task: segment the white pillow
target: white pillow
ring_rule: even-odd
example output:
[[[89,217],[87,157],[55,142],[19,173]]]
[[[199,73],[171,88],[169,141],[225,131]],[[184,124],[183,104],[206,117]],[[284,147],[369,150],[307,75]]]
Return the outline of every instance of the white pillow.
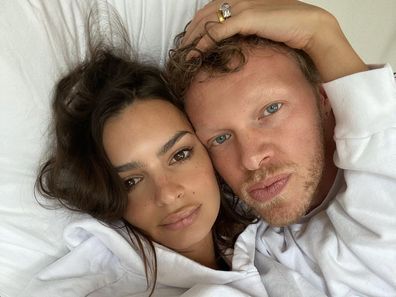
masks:
[[[76,61],[84,52],[84,24],[89,7],[93,1],[63,0],[50,1],[34,0],[13,0],[0,2],[0,240],[0,297],[16,296],[30,279],[32,275],[65,253],[66,249],[62,241],[63,227],[77,215],[64,210],[47,210],[38,205],[32,193],[39,163],[46,149],[47,141],[47,133],[50,117],[50,104],[52,91],[57,80],[66,70],[67,61]],[[181,31],[196,9],[204,4],[206,0],[114,0],[110,2],[118,11],[125,23],[134,47],[145,57],[150,56],[159,63],[163,63],[175,34]]]

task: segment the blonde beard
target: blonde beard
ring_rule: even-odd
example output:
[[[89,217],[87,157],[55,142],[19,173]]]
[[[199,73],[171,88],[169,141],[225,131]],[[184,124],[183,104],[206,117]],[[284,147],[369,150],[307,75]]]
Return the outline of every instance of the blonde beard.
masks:
[[[299,175],[299,179],[306,180],[301,190],[302,194],[300,197],[295,197],[293,193],[288,192],[282,193],[267,202],[260,202],[252,198],[246,190],[252,184],[264,179],[268,176],[273,176],[285,172],[285,168],[289,173],[291,168],[296,168],[296,164],[277,167],[272,166],[268,168],[255,171],[254,176],[245,183],[242,187],[241,194],[241,198],[245,203],[251,207],[268,223],[273,226],[284,226],[292,224],[298,221],[301,217],[307,213],[310,208],[320,181],[322,176],[323,158],[316,156],[311,167],[306,174]],[[294,174],[298,173],[293,169]],[[293,192],[293,189],[288,190]]]
[[[302,194],[297,201],[294,197],[294,193],[282,193],[276,197],[267,202],[260,202],[253,199],[247,191],[249,186],[260,181],[270,176],[274,176],[284,172],[298,173],[299,165],[294,163],[286,163],[266,166],[250,173],[246,180],[243,184],[240,191],[240,198],[248,205],[262,218],[272,226],[286,226],[298,222],[305,214],[311,210],[313,201],[317,195],[318,187],[322,179],[322,175],[325,163],[325,134],[324,123],[327,119],[325,110],[321,108],[320,101],[320,95],[317,89],[314,89],[317,98],[316,105],[318,111],[316,125],[318,133],[318,137],[316,145],[315,155],[311,163],[305,172],[299,175],[300,179],[305,181],[302,188]]]
[[[286,163],[266,166],[250,173],[246,180],[241,187],[241,194],[240,198],[256,212],[263,219],[272,226],[276,226],[280,227],[295,223],[310,210],[313,201],[317,194],[318,186],[322,178],[322,174],[324,166],[325,153],[322,129],[319,126],[320,136],[316,148],[316,153],[308,169],[304,172],[299,174],[298,169],[298,165],[294,163]],[[267,202],[261,202],[253,199],[247,191],[250,186],[268,177],[275,176],[286,172],[296,176],[301,180],[305,181],[301,189],[302,195],[297,200],[293,193],[284,192]],[[293,192],[293,189],[288,190]]]

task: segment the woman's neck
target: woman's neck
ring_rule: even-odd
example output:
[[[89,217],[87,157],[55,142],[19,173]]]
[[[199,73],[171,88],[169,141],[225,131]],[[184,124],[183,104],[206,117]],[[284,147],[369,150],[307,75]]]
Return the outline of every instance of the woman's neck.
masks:
[[[216,259],[216,254],[212,234],[209,234],[206,238],[192,246],[187,250],[177,251],[184,256],[207,267],[214,269],[220,269],[218,262]]]

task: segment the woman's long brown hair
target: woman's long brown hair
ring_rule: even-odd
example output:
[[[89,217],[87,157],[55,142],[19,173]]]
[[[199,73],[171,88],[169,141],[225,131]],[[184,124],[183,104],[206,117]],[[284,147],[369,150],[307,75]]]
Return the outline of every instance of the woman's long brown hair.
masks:
[[[86,213],[110,226],[114,226],[123,221],[122,227],[127,230],[132,245],[141,255],[144,261],[147,284],[151,289],[150,296],[154,291],[157,275],[157,260],[152,240],[142,231],[125,221],[123,217],[127,207],[128,195],[122,181],[108,159],[103,146],[103,128],[108,119],[120,113],[126,107],[135,101],[156,98],[174,103],[176,101],[162,73],[157,67],[136,61],[122,25],[118,22],[117,36],[120,41],[116,46],[110,44],[105,38],[88,32],[88,47],[85,60],[79,63],[63,77],[58,82],[55,89],[52,106],[53,120],[53,141],[49,157],[41,166],[36,184],[37,189],[44,197],[58,201],[62,206],[75,211]],[[233,196],[228,198],[222,197],[220,212],[213,227],[213,234],[217,255],[224,256],[225,249],[232,248],[238,235],[255,217],[245,212],[238,205],[238,200]],[[113,35],[116,30],[112,28]]]

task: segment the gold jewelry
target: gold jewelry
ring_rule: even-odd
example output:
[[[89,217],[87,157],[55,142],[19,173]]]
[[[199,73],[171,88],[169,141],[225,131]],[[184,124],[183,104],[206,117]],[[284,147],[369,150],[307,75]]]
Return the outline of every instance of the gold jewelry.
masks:
[[[216,12],[219,23],[223,23],[225,22],[225,18],[223,16],[222,12],[219,10]]]

